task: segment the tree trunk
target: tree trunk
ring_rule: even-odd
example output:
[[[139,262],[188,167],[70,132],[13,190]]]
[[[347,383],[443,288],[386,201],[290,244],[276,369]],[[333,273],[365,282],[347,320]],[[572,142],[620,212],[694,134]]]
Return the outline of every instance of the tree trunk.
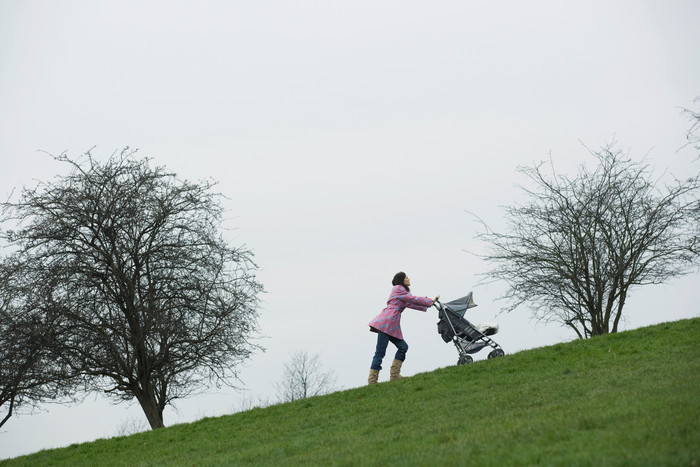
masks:
[[[618,325],[622,314],[622,310],[626,300],[627,289],[625,287],[621,292],[618,300],[618,304],[613,326],[612,332],[617,334],[618,330]]]
[[[160,408],[152,391],[146,392],[140,392],[135,395],[152,429],[162,428],[164,427],[163,418],[163,410]]]
[[[6,415],[0,422],[0,427],[2,427],[9,419],[12,415],[15,401],[15,396],[12,396],[9,401],[10,402],[9,407],[9,409]]]

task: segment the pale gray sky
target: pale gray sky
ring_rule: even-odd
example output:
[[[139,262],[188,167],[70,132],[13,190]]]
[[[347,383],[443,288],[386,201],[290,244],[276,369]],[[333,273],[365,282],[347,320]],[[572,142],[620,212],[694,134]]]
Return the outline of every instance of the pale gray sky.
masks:
[[[463,251],[483,248],[473,237],[477,226],[465,210],[475,212],[494,227],[502,226],[502,207],[518,198],[516,167],[551,158],[558,170],[569,171],[590,158],[579,141],[596,149],[615,137],[631,155],[682,176],[699,169],[690,151],[681,150],[689,124],[679,112],[700,94],[700,1],[376,1],[195,1],[0,0],[0,193],[56,175],[60,168],[40,150],[77,155],[96,145],[94,154],[102,158],[128,145],[188,179],[215,178],[228,201],[231,241],[252,247],[261,268],[259,278],[266,288],[260,322],[267,351],[254,357],[241,374],[246,393],[223,389],[182,401],[164,414],[167,425],[233,412],[243,399],[274,398],[273,382],[281,377],[283,364],[294,349],[320,354],[325,369],[335,371],[342,389],[364,385],[375,342],[365,324],[384,307],[393,274],[402,269],[411,276],[415,294],[458,298],[473,289],[478,306],[470,316],[473,321],[496,320],[502,328],[496,339],[508,353],[574,338],[566,329],[530,322],[528,310],[496,317],[502,285],[475,286],[486,265]],[[117,405],[91,397],[78,407],[47,406],[44,413],[13,416],[0,435],[0,458],[116,434],[118,424],[143,417],[136,405]],[[665,285],[636,291],[627,305],[625,329],[697,315],[697,274]],[[402,325],[410,348],[403,372],[408,375],[456,363],[456,350],[437,336],[434,311],[406,313]]]

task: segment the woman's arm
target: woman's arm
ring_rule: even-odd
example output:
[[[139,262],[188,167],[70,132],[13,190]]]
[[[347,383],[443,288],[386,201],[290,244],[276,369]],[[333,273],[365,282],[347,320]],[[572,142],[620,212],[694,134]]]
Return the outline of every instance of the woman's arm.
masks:
[[[421,297],[413,296],[402,287],[397,286],[395,292],[395,297],[402,302],[409,308],[416,309],[422,311],[426,311],[429,307],[433,305],[433,301],[427,297]]]

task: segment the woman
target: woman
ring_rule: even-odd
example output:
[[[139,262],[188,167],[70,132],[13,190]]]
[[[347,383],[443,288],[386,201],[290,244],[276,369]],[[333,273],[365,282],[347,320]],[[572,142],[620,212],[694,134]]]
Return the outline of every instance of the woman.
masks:
[[[370,330],[377,333],[377,344],[368,379],[368,384],[377,384],[382,361],[385,355],[388,343],[392,342],[398,349],[390,369],[390,380],[395,380],[403,378],[400,374],[400,370],[408,349],[408,345],[403,337],[400,325],[401,314],[406,307],[422,311],[426,311],[439,297],[432,299],[425,297],[417,297],[410,294],[410,280],[403,271],[394,276],[392,283],[393,287],[386,308],[369,323]]]

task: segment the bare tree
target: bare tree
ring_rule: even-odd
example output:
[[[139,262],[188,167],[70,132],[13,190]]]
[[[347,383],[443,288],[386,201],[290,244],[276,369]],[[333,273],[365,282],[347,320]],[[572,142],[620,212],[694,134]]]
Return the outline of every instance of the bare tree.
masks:
[[[61,353],[89,389],[104,391],[118,400],[137,399],[152,428],[163,427],[163,409],[175,399],[185,397],[212,384],[232,384],[237,375],[237,366],[258,347],[250,340],[257,330],[257,294],[263,290],[255,278],[251,252],[243,247],[231,248],[219,233],[222,218],[221,195],[212,192],[214,182],[184,182],[161,167],[151,168],[149,159],[138,159],[128,148],[100,164],[89,152],[78,161],[63,154],[54,158],[70,167],[70,174],[22,191],[19,201],[3,203],[6,219],[18,222],[18,230],[4,232],[4,238],[16,249],[16,260],[23,265],[25,285],[46,284],[43,300],[62,321]]]
[[[235,403],[231,407],[231,413],[245,412],[251,410],[258,408],[264,408],[273,405],[269,398],[258,395],[256,397],[244,395]]]
[[[506,209],[507,233],[497,233],[487,228],[477,236],[489,243],[490,251],[484,257],[495,265],[487,277],[507,282],[509,288],[502,298],[508,302],[503,311],[511,311],[522,305],[528,305],[537,319],[561,323],[572,328],[581,338],[616,332],[631,288],[642,285],[662,283],[692,271],[697,264],[700,245],[697,223],[693,221],[692,212],[698,209],[700,185],[697,176],[665,184],[652,180],[648,165],[632,161],[611,144],[594,153],[597,163],[594,170],[581,166],[575,179],[556,173],[553,168],[550,176],[545,173],[543,164],[519,169],[534,185],[534,189],[524,189],[526,202]]]
[[[116,437],[122,437],[144,432],[148,430],[148,426],[146,422],[141,418],[135,419],[123,419],[117,426],[116,431],[114,435]]]
[[[297,351],[291,354],[289,362],[284,365],[283,378],[275,384],[280,400],[284,402],[288,402],[313,396],[325,394],[333,391],[336,378],[332,370],[327,372],[322,371],[322,365],[318,354],[311,356],[305,351]]]

